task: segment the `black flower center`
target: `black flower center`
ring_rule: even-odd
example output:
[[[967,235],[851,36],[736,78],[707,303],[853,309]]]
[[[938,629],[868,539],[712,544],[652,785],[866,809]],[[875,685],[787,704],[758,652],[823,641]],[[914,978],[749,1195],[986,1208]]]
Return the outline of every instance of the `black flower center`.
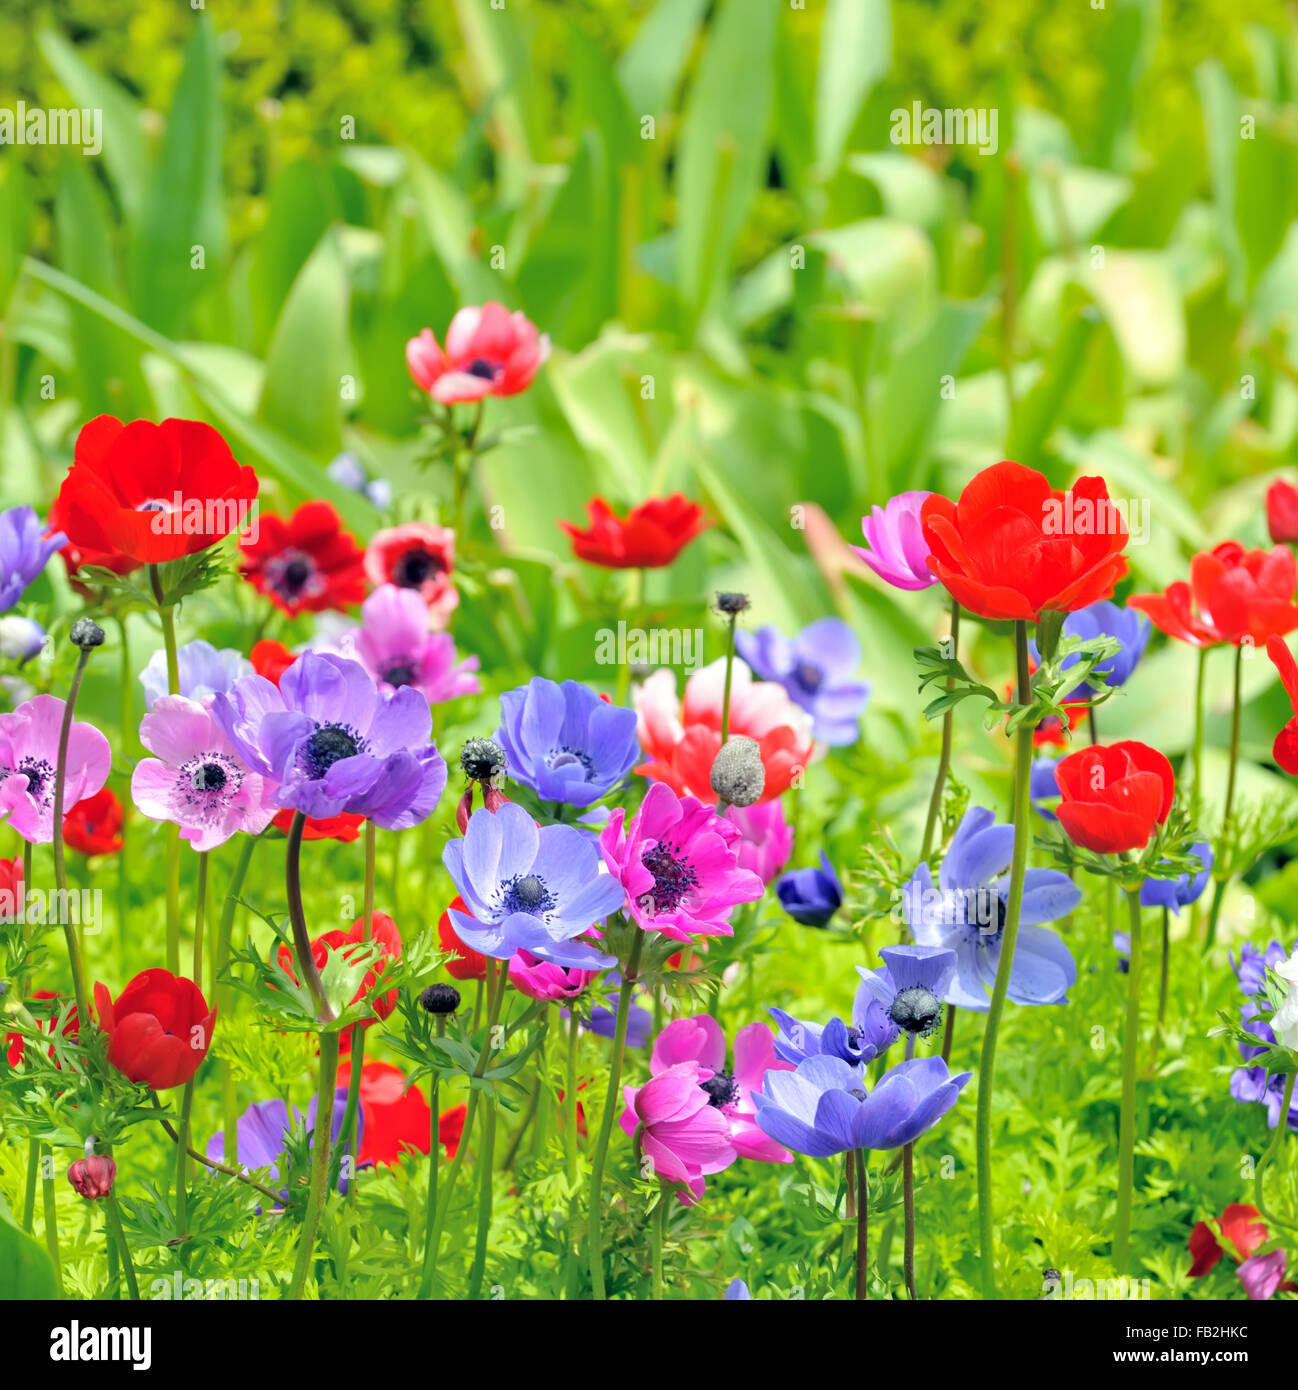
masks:
[[[399,557],[393,569],[393,581],[398,587],[419,588],[430,578],[443,572],[445,567],[437,556],[425,549],[412,549]]]
[[[403,687],[409,685],[413,682],[415,674],[414,667],[407,662],[398,662],[383,670],[382,679],[387,683],[395,687]]]
[[[293,559],[285,567],[283,571],[283,581],[285,586],[295,590],[300,589],[309,577],[311,570],[310,565],[303,559]]]
[[[498,370],[497,366],[486,359],[478,358],[468,365],[465,369],[468,374],[483,380],[493,380],[497,374]]]
[[[593,761],[585,751],[566,746],[551,751],[547,759],[548,766],[553,770],[565,767],[579,766],[583,769],[585,782],[592,780],[594,769]]]
[[[219,791],[226,786],[227,776],[224,768],[215,762],[209,761],[201,764],[193,773],[191,779],[191,784],[196,791],[203,792]]]
[[[914,986],[901,991],[896,995],[889,1009],[889,1016],[892,1022],[905,1031],[926,1036],[935,1029],[941,1017],[941,1004],[929,990],[920,986]]]
[[[707,1080],[699,1083],[700,1087],[709,1097],[709,1106],[720,1108],[737,1103],[739,1096],[739,1088],[732,1075],[726,1072],[717,1072]]]
[[[362,749],[362,742],[353,730],[345,726],[327,723],[318,727],[307,739],[302,749],[302,761],[310,778],[315,779],[322,778],[331,766],[337,762],[357,755]]]
[[[52,798],[55,769],[48,761],[26,757],[11,772],[25,779],[28,793],[37,803],[43,807],[49,804]],[[0,769],[0,778],[11,774]]]
[[[536,917],[542,917],[557,906],[557,898],[547,887],[544,880],[535,874],[517,876],[503,887],[502,906],[506,913],[520,912]]]
[[[800,662],[795,669],[794,675],[799,685],[809,693],[815,693],[821,685],[823,680],[823,673],[820,668],[808,662]]]
[[[691,891],[698,886],[698,878],[694,870],[676,848],[663,841],[642,853],[642,863],[654,877],[653,901],[657,913],[673,913]]]

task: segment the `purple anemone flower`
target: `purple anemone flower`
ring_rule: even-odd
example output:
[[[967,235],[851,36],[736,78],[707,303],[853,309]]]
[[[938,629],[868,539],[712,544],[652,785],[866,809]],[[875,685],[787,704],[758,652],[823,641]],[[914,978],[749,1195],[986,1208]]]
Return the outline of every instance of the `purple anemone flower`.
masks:
[[[431,713],[426,698],[409,686],[384,695],[359,663],[338,656],[307,651],[283,673],[278,687],[256,674],[237,681],[230,691],[213,696],[212,717],[250,769],[273,783],[276,803],[314,818],[329,818],[345,812],[365,816],[384,829],[406,829],[423,821],[431,813],[447,782],[446,765],[431,740]]]
[[[1013,825],[997,824],[992,811],[973,807],[965,813],[941,865],[936,888],[928,864],[922,864],[903,892],[902,912],[918,944],[951,948],[957,955],[956,969],[945,1002],[976,1011],[985,1011],[998,966],[1009,893],[1009,872],[1015,834]],[[1076,982],[1076,964],[1062,939],[1041,925],[1069,914],[1081,900],[1081,891],[1063,872],[1046,869],[1026,870],[1018,938],[1008,986],[1008,998],[1020,1004],[1066,1003],[1067,991]]]
[[[812,716],[814,738],[839,747],[854,743],[859,735],[859,720],[869,697],[870,685],[852,679],[862,658],[859,642],[849,625],[838,618],[828,617],[813,622],[790,640],[773,627],[764,627],[754,634],[735,632],[736,651],[760,678],[781,684],[793,701]]]
[[[17,603],[26,589],[43,571],[50,557],[67,544],[67,536],[60,531],[45,536],[43,526],[34,510],[27,506],[17,506],[0,513],[0,613],[6,613]]]
[[[723,1296],[723,1301],[752,1301],[752,1296],[747,1285],[743,1279],[736,1277],[727,1287]]]
[[[1104,636],[1117,638],[1122,646],[1116,654],[1099,663],[1092,671],[1093,682],[1083,681],[1062,693],[1072,700],[1090,700],[1102,689],[1124,686],[1143,656],[1151,630],[1150,621],[1136,610],[1125,609],[1107,600],[1101,600],[1068,614],[1063,623],[1062,636],[1089,639]],[[1081,659],[1076,653],[1064,658],[1061,669],[1067,670]],[[1040,665],[1040,654],[1034,641],[1029,641],[1032,662]]]
[[[20,666],[37,655],[45,645],[46,633],[43,627],[31,618],[11,613],[0,617],[0,657],[15,662]]]
[[[593,1006],[588,1022],[583,1022],[582,1027],[593,1034],[611,1040],[615,1038],[618,1014],[618,999],[621,983],[621,973],[612,970],[604,979],[602,991],[607,1003]],[[648,1045],[653,1028],[652,1012],[635,1001],[646,997],[642,991],[633,991],[627,1021],[626,1046],[639,1049]],[[560,1016],[568,1017],[565,1009]]]
[[[894,587],[910,591],[926,589],[939,582],[928,568],[927,559],[930,549],[922,534],[920,510],[931,493],[916,489],[896,495],[883,507],[873,506],[869,517],[862,517],[862,530],[868,548],[852,546],[853,551],[883,580]]]
[[[642,755],[636,732],[636,712],[607,703],[583,684],[569,680],[558,683],[534,676],[527,684],[501,695],[501,726],[493,736],[505,751],[508,775],[534,791],[541,800],[585,807],[607,794],[630,773]]]
[[[228,648],[219,650],[207,641],[197,639],[179,647],[177,653],[179,694],[204,704],[215,693],[229,691],[236,681],[252,672],[252,664],[236,650]],[[144,690],[146,710],[152,710],[157,699],[170,693],[165,651],[156,650],[138,678]]]
[[[1255,1254],[1238,1265],[1236,1272],[1247,1298],[1252,1301],[1268,1301],[1282,1287],[1293,1289],[1294,1285],[1285,1283],[1287,1256],[1284,1250],[1278,1248],[1264,1254]]]
[[[286,1102],[281,1098],[253,1103],[236,1121],[236,1165],[242,1170],[267,1169],[273,1181],[281,1178],[281,1163],[285,1158],[291,1127]],[[332,1139],[335,1144],[340,1136],[346,1109],[347,1089],[340,1087],[335,1094],[332,1122]],[[224,1131],[218,1131],[206,1145],[206,1155],[210,1160],[228,1163]],[[309,1103],[305,1123],[313,1141],[319,1099],[313,1096]],[[358,1150],[363,1127],[363,1118],[358,1108],[356,1117]],[[348,1179],[340,1173],[339,1190],[346,1193]],[[302,1114],[294,1107],[294,1122],[301,1126]]]
[[[792,1151],[818,1158],[855,1150],[893,1149],[911,1143],[932,1127],[952,1107],[972,1073],[966,1072],[953,1076],[940,1056],[905,1060],[885,1073],[871,1092],[867,1092],[865,1068],[823,1054],[806,1059],[792,1071],[768,1071],[761,1090],[754,1095],[757,1125],[769,1136]]]
[[[1192,875],[1187,873],[1178,875],[1174,878],[1148,878],[1142,886],[1140,893],[1140,903],[1146,907],[1162,907],[1170,909],[1179,916],[1181,908],[1195,902],[1203,893],[1209,880],[1215,857],[1211,845],[1205,841],[1197,841],[1191,847],[1191,851],[1200,861],[1203,869]]]
[[[540,827],[520,805],[505,802],[495,813],[484,808],[473,813],[463,838],[447,842],[442,859],[471,915],[449,910],[457,934],[467,946],[495,959],[510,959],[520,948],[553,965],[595,970],[616,964],[616,958],[599,953],[591,944],[575,940],[622,906],[626,893],[618,879],[601,871],[600,853],[580,831],[564,824]]]
[[[1246,995],[1255,995],[1262,992],[1267,971],[1280,964],[1289,954],[1281,942],[1273,940],[1261,951],[1250,942],[1242,944],[1238,961],[1231,952],[1230,959],[1237,978],[1240,991]]]
[[[804,925],[820,928],[825,927],[843,903],[843,886],[823,849],[820,854],[821,866],[789,871],[782,875],[776,885],[776,894],[785,911],[798,922]]]

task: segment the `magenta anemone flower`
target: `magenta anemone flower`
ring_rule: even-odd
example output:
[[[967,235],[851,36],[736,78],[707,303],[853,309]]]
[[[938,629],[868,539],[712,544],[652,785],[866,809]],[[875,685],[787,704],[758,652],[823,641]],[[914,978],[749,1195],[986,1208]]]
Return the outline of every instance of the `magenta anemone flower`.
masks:
[[[891,498],[883,508],[873,505],[870,516],[862,518],[862,529],[868,547],[851,546],[856,555],[887,583],[902,590],[914,591],[930,587],[939,582],[926,565],[930,548],[922,533],[919,511],[931,493],[918,490],[901,493]]]
[[[492,300],[481,307],[471,306],[460,309],[453,317],[447,331],[444,351],[429,328],[407,342],[407,363],[414,382],[442,405],[479,401],[488,395],[509,396],[525,391],[550,353],[550,341],[520,312],[511,313],[501,304]]]
[[[569,999],[580,996],[601,971],[561,966],[542,960],[525,949],[519,949],[509,960],[509,981],[519,992],[533,999],[546,1002]]]
[[[710,1072],[687,1060],[654,1076],[642,1087],[623,1087],[627,1108],[619,1120],[625,1133],[638,1136],[644,1154],[650,1158],[657,1178],[683,1184],[679,1200],[691,1206],[705,1193],[705,1177],[729,1167],[739,1156],[732,1142],[729,1119],[713,1103],[705,1086]]]
[[[136,807],[149,819],[173,822],[181,827],[180,836],[200,852],[214,849],[240,830],[255,835],[265,829],[278,810],[262,777],[245,766],[203,705],[182,695],[158,697],[140,725],[140,741],[155,757],[142,759],[132,772],[131,793]]]
[[[42,694],[26,701],[9,713],[0,714],[0,814],[22,839],[34,844],[52,842],[54,831],[53,813],[59,741],[66,702],[54,696]],[[111,749],[104,735],[88,723],[72,722],[69,735],[63,804],[68,809],[103,788],[111,768]]]
[[[458,662],[454,641],[449,633],[430,631],[430,610],[419,590],[384,584],[373,592],[362,605],[360,627],[351,635],[355,656],[384,691],[410,686],[422,693],[431,705],[481,692],[481,684],[473,673],[479,666],[478,658],[474,655]]]
[[[767,886],[780,874],[790,858],[793,847],[793,830],[786,820],[781,800],[777,797],[748,807],[729,806],[724,817],[739,828],[741,837],[736,846],[739,866],[757,874]]]
[[[626,891],[625,912],[644,929],[659,931],[671,939],[687,944],[691,936],[731,935],[730,914],[734,906],[760,898],[764,887],[758,875],[738,866],[739,828],[692,797],[679,797],[664,783],[653,783],[636,814],[628,823],[624,808],[615,808],[599,838],[606,866]]]
[[[757,1127],[754,1093],[761,1090],[766,1072],[795,1069],[791,1063],[777,1059],[772,1031],[759,1021],[739,1029],[734,1038],[734,1067],[726,1069],[727,1051],[725,1035],[714,1017],[706,1015],[677,1019],[665,1027],[655,1040],[650,1067],[654,1076],[687,1061],[697,1064],[703,1079],[699,1084],[709,1100],[728,1120],[731,1144],[740,1157],[769,1162],[792,1162],[791,1153]]]

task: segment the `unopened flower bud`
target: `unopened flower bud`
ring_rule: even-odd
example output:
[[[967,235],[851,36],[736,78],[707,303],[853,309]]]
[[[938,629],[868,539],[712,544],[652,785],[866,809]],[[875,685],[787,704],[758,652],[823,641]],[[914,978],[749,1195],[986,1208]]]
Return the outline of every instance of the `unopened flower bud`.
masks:
[[[428,1013],[436,1015],[451,1015],[458,1009],[461,1002],[461,994],[453,985],[441,983],[428,986],[419,996],[419,1002]]]
[[[79,1194],[88,1200],[100,1200],[112,1191],[117,1169],[116,1161],[109,1155],[91,1155],[85,1158],[76,1160],[70,1165],[67,1176],[70,1183]]]
[[[494,814],[502,805],[507,804],[509,799],[500,789],[493,787],[488,787],[484,792],[483,800],[485,808]]]
[[[505,772],[505,754],[498,744],[488,738],[471,738],[464,743],[460,758],[461,769],[470,781],[488,785],[500,780]]]
[[[473,789],[471,784],[457,803],[456,812],[457,825],[462,835],[466,832],[473,808]]]
[[[739,807],[746,807],[754,804],[761,798],[765,783],[765,771],[762,764],[759,743],[750,737],[736,736],[728,741],[719,751],[712,765],[710,779],[712,788],[722,800]]]
[[[737,592],[717,592],[717,607],[722,613],[732,617],[737,616],[745,611],[751,606],[749,597],[745,594]]]
[[[75,621],[70,630],[70,639],[72,643],[82,650],[87,651],[102,645],[105,639],[105,633],[102,627],[89,618],[81,618]]]

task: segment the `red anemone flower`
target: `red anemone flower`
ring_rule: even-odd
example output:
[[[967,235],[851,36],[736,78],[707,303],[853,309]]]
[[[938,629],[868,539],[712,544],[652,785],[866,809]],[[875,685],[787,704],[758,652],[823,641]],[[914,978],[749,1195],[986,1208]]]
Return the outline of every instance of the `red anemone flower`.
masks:
[[[1274,544],[1283,544],[1298,541],[1298,488],[1279,478],[1271,484],[1266,493],[1266,509],[1269,535]]]
[[[1176,789],[1171,765],[1162,753],[1138,741],[1122,741],[1108,746],[1095,745],[1068,756],[1058,763],[1054,773],[1062,797],[1055,811],[1061,827],[1074,843],[1098,853],[1117,853],[1144,848],[1157,826],[1168,818]]]
[[[262,515],[256,538],[241,542],[241,574],[261,593],[290,617],[302,612],[341,611],[362,601],[365,595],[364,554],[349,531],[344,530],[337,511],[326,501],[313,501],[302,505],[288,520],[276,515]]]
[[[1215,1223],[1222,1239],[1231,1247],[1232,1257],[1239,1263],[1245,1262],[1268,1238],[1268,1229],[1259,1219],[1259,1212],[1254,1206],[1230,1203],[1225,1209],[1219,1222]],[[1188,1276],[1194,1279],[1206,1275],[1221,1259],[1225,1251],[1217,1233],[1208,1222],[1199,1221],[1193,1229],[1187,1246],[1194,1260]]]
[[[84,425],[77,439],[73,464],[63,482],[55,506],[58,524],[88,563],[90,553],[116,554],[140,565],[162,563],[205,550],[248,522],[259,487],[254,469],[237,463],[224,439],[215,429],[199,421],[167,419],[160,426],[142,419],[126,424],[105,414]]]
[[[333,839],[346,843],[352,843],[359,837],[365,818],[359,814],[343,812],[336,816],[320,818],[306,818],[303,831],[303,841]],[[287,836],[289,832],[295,812],[291,809],[285,808],[276,813],[272,824]]]
[[[363,1124],[360,1146],[357,1155],[358,1164],[396,1164],[404,1151],[428,1154],[431,1142],[431,1110],[418,1086],[409,1086],[403,1073],[390,1063],[368,1058],[363,1063],[359,1088],[359,1098]],[[339,1089],[346,1089],[350,1083],[352,1061],[347,1057],[339,1063],[337,1082]]]
[[[1191,558],[1189,582],[1176,581],[1164,593],[1133,594],[1127,605],[1146,614],[1163,633],[1196,647],[1205,648],[1228,643],[1239,646],[1246,638],[1260,646],[1272,636],[1283,636],[1298,627],[1298,608],[1293,601],[1298,581],[1298,562],[1286,547],[1248,550],[1233,540]]]
[[[117,575],[125,575],[141,567],[141,562],[115,550],[100,550],[67,542],[59,553],[64,562],[72,588],[85,597],[92,596],[92,588],[73,578],[81,567],[90,566],[107,570]],[[47,521],[47,534],[62,530],[67,535],[66,516],[67,505],[61,491],[51,504]]]
[[[12,1032],[5,1035],[7,1060],[11,1067],[19,1066],[25,1055],[25,1038],[21,1033]],[[79,1018],[76,1006],[72,1005],[60,1031],[63,1036],[74,1040],[79,1037]],[[42,1030],[54,1034],[56,1020],[62,1007],[62,1002],[56,1002],[48,1018],[41,1022]],[[34,1001],[59,1001],[59,996],[52,990],[36,990],[31,996]],[[55,1050],[52,1044],[47,1051],[51,1059],[55,1059]]]
[[[376,587],[385,584],[418,591],[429,607],[429,625],[443,629],[460,600],[452,580],[455,535],[452,529],[421,522],[412,522],[381,530],[372,537],[365,552],[364,565],[367,578]]]
[[[93,992],[101,1029],[109,1036],[108,1061],[130,1080],[144,1084],[154,1090],[165,1090],[191,1080],[210,1048],[216,1016],[216,1006],[210,1008],[195,983],[161,968],[146,970],[131,980],[114,1002],[104,984],[97,983]]]
[[[402,942],[397,926],[391,917],[381,912],[374,912],[372,920],[372,942],[379,947],[381,959],[368,969],[351,1002],[355,1003],[373,992],[387,960],[400,961],[402,954]],[[323,971],[330,951],[343,950],[345,957],[364,940],[365,919],[361,916],[348,930],[336,929],[323,933],[312,941],[312,953],[317,969]],[[376,1018],[387,1018],[396,1006],[399,992],[394,988],[371,1000]],[[293,952],[286,943],[278,947],[279,964],[295,979]],[[370,1026],[376,1019],[365,1019],[362,1026]]]
[[[297,655],[281,643],[270,639],[263,639],[255,643],[250,654],[250,660],[255,673],[262,676],[277,686],[285,670],[297,660]]]
[[[122,829],[124,822],[123,805],[106,785],[99,792],[78,802],[64,817],[63,832],[65,843],[86,855],[115,854],[121,852],[124,844]]]
[[[1282,728],[1275,738],[1273,746],[1273,756],[1277,764],[1290,775],[1298,775],[1298,664],[1283,639],[1275,635],[1267,639],[1266,650],[1279,674],[1290,700],[1293,716]]]
[[[25,890],[23,862],[19,855],[10,860],[0,859],[0,921],[15,921],[20,914],[19,909],[24,906]]]
[[[633,508],[624,519],[616,516],[604,498],[596,497],[587,504],[590,525],[584,530],[574,523],[562,521],[558,524],[570,536],[576,558],[608,568],[657,568],[670,565],[684,548],[710,525],[698,504],[690,502],[683,494],[677,493],[665,499],[651,499]]]
[[[1068,493],[1052,489],[1043,473],[1006,460],[980,472],[965,487],[957,503],[935,493],[924,502],[920,514],[923,535],[929,546],[928,566],[963,608],[988,619],[1037,621],[1044,611],[1071,612],[1112,596],[1116,584],[1128,570],[1123,550],[1129,536],[1124,518],[1110,500],[1102,478],[1082,476]]]
[[[438,924],[439,941],[443,951],[452,953],[452,959],[446,963],[447,972],[456,980],[485,980],[487,971],[487,958],[463,942],[455,931],[449,914],[451,910],[470,915],[466,905],[461,897],[456,896],[442,914]]]

